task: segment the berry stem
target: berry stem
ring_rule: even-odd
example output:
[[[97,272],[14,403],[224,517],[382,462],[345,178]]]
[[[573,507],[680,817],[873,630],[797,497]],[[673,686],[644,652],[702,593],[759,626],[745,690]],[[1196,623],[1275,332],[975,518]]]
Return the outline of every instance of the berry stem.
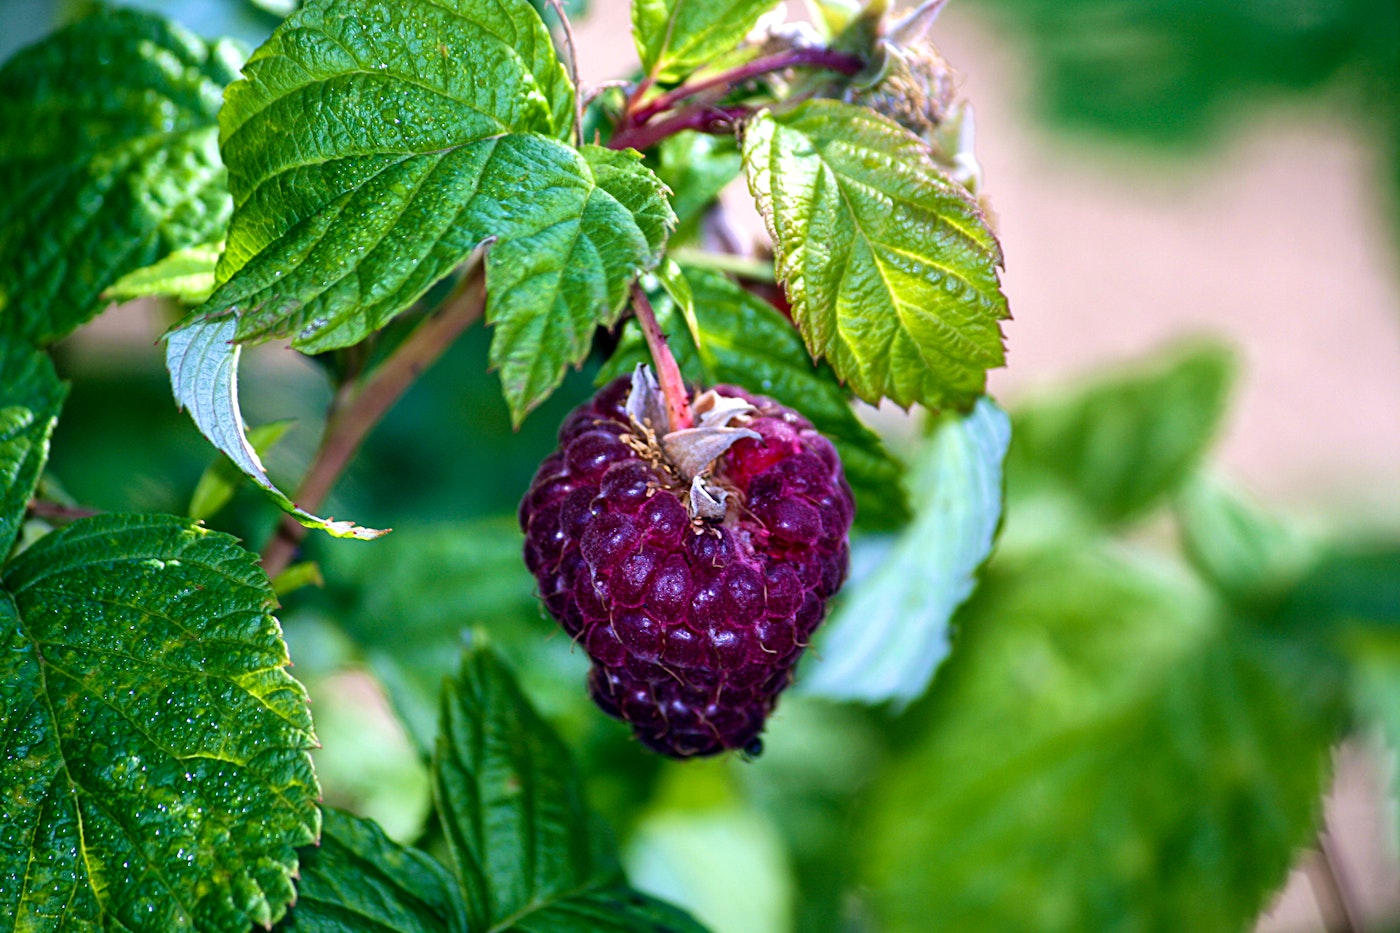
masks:
[[[485,300],[484,265],[478,261],[456,293],[437,312],[421,323],[365,381],[344,384],[333,400],[322,440],[294,499],[299,506],[309,511],[317,510],[366,437],[405,392],[483,312]],[[262,552],[262,566],[271,579],[288,567],[306,533],[306,528],[285,514]]]
[[[657,371],[659,383],[666,401],[671,431],[687,429],[693,426],[694,422],[685,385],[678,365],[657,322],[654,310],[640,285],[634,282],[631,289],[634,312],[641,327]]]

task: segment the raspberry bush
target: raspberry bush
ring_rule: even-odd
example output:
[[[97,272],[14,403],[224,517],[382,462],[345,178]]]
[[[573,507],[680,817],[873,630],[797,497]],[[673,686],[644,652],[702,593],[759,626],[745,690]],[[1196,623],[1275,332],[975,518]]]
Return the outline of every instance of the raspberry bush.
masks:
[[[96,6],[0,65],[0,685],[0,919],[21,931],[572,931],[1241,929],[1257,915],[1317,826],[1331,747],[1357,722],[1394,729],[1394,546],[1314,539],[1255,509],[1200,468],[1229,393],[1230,354],[1200,345],[1007,415],[986,394],[987,372],[1004,364],[1002,258],[957,71],[937,50],[939,0],[895,10],[885,1],[813,0],[807,18],[784,20],[773,0],[638,0],[629,8],[636,59],[597,87],[579,82],[581,4],[519,0],[263,0],[252,42],[199,38],[174,20],[136,9]],[[768,238],[750,248],[723,205],[747,190]],[[1182,532],[1179,550],[1138,529],[1167,512]],[[86,322],[119,303],[131,345]],[[884,436],[861,413],[892,408]]]

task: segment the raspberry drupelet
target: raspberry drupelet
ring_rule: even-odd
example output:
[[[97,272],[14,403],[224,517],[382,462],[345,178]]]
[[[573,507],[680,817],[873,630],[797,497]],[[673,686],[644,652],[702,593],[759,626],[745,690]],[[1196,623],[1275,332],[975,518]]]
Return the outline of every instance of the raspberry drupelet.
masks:
[[[559,448],[542,463],[519,509],[525,557],[549,612],[591,657],[590,693],[605,712],[628,723],[643,744],[679,759],[740,748],[757,755],[764,722],[846,574],[854,503],[834,446],[796,411],[735,386],[720,386],[696,400],[696,410],[711,409],[700,429],[660,433],[665,413],[638,400],[648,385],[640,370],[632,380],[616,379],[566,418],[559,432]]]

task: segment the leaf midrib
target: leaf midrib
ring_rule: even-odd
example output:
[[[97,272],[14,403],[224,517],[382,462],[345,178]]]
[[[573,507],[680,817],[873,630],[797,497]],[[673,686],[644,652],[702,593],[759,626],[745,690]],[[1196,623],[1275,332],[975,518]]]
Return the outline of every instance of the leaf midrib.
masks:
[[[908,312],[915,305],[901,298],[889,279],[881,250],[887,247],[920,263],[938,268],[981,295],[983,290],[956,270],[930,257],[920,257],[872,238],[858,217],[844,183],[849,180],[853,186],[875,191],[894,200],[901,200],[852,178],[848,179],[840,173],[822,156],[818,154],[825,172],[832,174],[835,187],[852,226],[869,251],[886,296],[898,316],[901,330],[892,333],[883,348],[883,355],[887,357],[895,339],[913,332]],[[940,350],[947,359],[969,365],[973,369],[977,369],[983,361],[969,355],[968,344],[976,351],[975,343],[947,326],[951,341],[940,341]],[[835,329],[852,355],[856,356],[854,345],[848,340],[838,320]],[[928,365],[932,365],[919,341],[912,341],[922,360]],[[842,268],[843,281],[849,268]],[[904,202],[916,207],[912,202]]]
[[[267,185],[301,169],[327,165],[347,159],[380,156],[398,156],[397,160],[364,180],[360,185],[346,190],[318,207],[318,211],[336,199],[359,189],[392,165],[396,165],[415,157],[452,152],[481,141],[519,133],[529,133],[534,131],[519,131],[505,124],[498,118],[435,89],[422,85],[417,85],[446,100],[461,104],[463,109],[481,115],[496,126],[496,132],[483,134],[432,149],[416,149],[404,151],[389,148],[369,149],[362,151],[338,151],[331,157],[279,163],[274,171],[253,181],[247,191],[238,193],[236,203],[241,208]],[[280,102],[295,93],[318,84],[325,85],[338,78],[358,74],[381,78],[389,78],[395,76],[364,70],[337,73],[332,78],[302,85],[269,102],[267,106]],[[264,107],[252,115],[221,143],[222,147],[227,148],[253,120],[268,108]],[[242,181],[245,176],[230,168],[230,178],[237,177]]]
[[[425,158],[424,154],[412,153],[385,165],[354,188],[349,188],[310,211],[279,237],[266,244],[253,256],[221,282],[210,300],[226,285],[234,280],[243,269],[273,248],[298,226],[318,218],[325,220],[325,227],[317,237],[304,248],[308,256],[322,245],[331,232],[335,221],[344,211],[350,199],[387,172],[400,168],[414,159]],[[302,305],[302,310],[358,270],[358,263],[336,276],[320,283]],[[425,182],[437,170],[435,165],[415,185],[413,196],[406,198],[398,215],[375,242],[375,248],[381,245],[412,203],[413,198]],[[265,336],[288,324],[289,316],[279,315],[271,323],[238,335],[237,339],[242,342]],[[274,285],[264,285],[254,291],[245,293],[235,302],[247,302],[249,298],[274,290]],[[221,301],[217,303],[225,308],[232,308],[234,302]],[[239,315],[239,331],[247,317]],[[249,308],[247,314],[252,315],[259,308]]]
[[[810,111],[836,110],[845,111],[852,106],[830,101],[817,101],[808,105],[808,113],[787,128],[802,134],[809,139],[823,138],[823,147],[838,151],[848,149],[856,153],[886,157],[890,154],[867,140],[866,134],[885,133],[895,138],[901,155],[912,148],[916,150],[914,157],[903,161],[897,159],[885,169],[892,175],[929,188],[939,199],[957,202],[976,217],[983,213],[973,198],[929,159],[925,144],[902,127],[891,123],[870,112],[858,112],[862,134],[854,138],[821,137],[806,127],[809,121],[821,123]],[[957,223],[956,218],[914,200],[882,192],[893,200],[935,215],[941,221],[1000,263],[1000,252],[994,236],[989,243],[984,242],[991,231]]]
[[[314,85],[330,83],[334,79],[350,75],[363,75],[403,82],[480,114],[498,125],[500,133],[515,132],[513,128],[506,126],[496,117],[479,109],[439,88],[433,87],[399,73],[365,68],[360,61],[360,56],[344,44],[339,35],[333,33],[321,24],[315,31],[328,39],[344,52],[349,59],[356,62],[357,68],[310,80],[279,90],[259,107],[246,114],[238,125],[222,142],[229,143],[274,104]],[[489,28],[485,23],[465,16],[459,11],[434,0],[423,0],[427,5],[441,10],[452,18],[468,24],[495,39],[504,55],[517,61],[523,83],[534,87],[543,104],[551,131],[557,129],[553,124],[553,110],[539,78],[517,49],[515,41],[510,40]],[[306,65],[283,50],[280,45],[275,53],[256,58],[244,66],[245,73],[249,65],[281,59],[310,74]],[[468,43],[469,47],[477,43]]]
[[[593,878],[573,888],[558,892],[545,899],[535,899],[514,913],[495,922],[488,929],[487,933],[508,933],[519,922],[535,913],[602,890],[608,886],[609,882],[601,878]]]
[[[121,819],[101,802],[101,796],[78,782],[69,768],[57,716],[51,701],[47,673],[50,668],[77,684],[81,693],[94,699],[124,721],[151,746],[172,760],[178,762],[194,759],[221,761],[251,776],[283,804],[287,812],[295,814],[301,809],[288,795],[288,788],[277,786],[251,767],[251,759],[245,761],[209,754],[184,755],[169,749],[124,710],[115,705],[106,694],[82,686],[85,679],[44,657],[39,648],[40,642],[27,627],[17,604],[11,599],[18,623],[33,651],[41,682],[41,696],[49,715],[54,744],[71,792],[85,866],[89,879],[97,877],[88,860],[83,817],[78,795],[106,811],[112,822],[119,827],[149,870],[157,876],[171,898],[188,920],[195,916],[193,909],[181,900],[174,886],[156,861],[148,857],[143,843]],[[243,690],[245,694],[304,736],[306,730],[288,720],[251,691]],[[105,915],[99,890],[94,885],[93,895],[100,911]],[[229,677],[213,678],[237,684]]]

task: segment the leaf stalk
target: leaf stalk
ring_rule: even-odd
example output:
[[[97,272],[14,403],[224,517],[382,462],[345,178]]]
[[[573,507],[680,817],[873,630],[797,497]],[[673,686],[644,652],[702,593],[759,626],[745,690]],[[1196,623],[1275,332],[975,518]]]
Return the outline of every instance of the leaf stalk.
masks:
[[[52,522],[66,523],[103,514],[102,510],[84,507],[72,506],[36,498],[29,501],[26,507],[26,513],[32,517]]]

